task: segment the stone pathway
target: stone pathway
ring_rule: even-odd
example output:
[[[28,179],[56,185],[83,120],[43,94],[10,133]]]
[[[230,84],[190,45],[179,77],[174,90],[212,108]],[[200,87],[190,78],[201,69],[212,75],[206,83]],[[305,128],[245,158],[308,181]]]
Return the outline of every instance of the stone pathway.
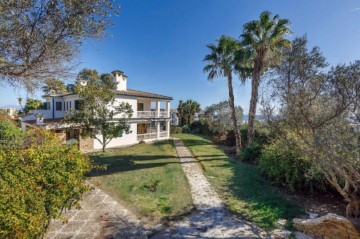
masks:
[[[92,239],[139,238],[147,238],[146,235],[152,233],[146,230],[135,216],[125,208],[101,190],[96,188],[85,193],[81,202],[80,201],[81,208],[80,210],[74,209],[70,210],[63,214],[64,218],[68,218],[68,223],[65,223],[61,220],[53,220],[51,223],[45,236],[46,239]]]
[[[240,219],[226,210],[219,197],[203,174],[202,170],[196,162],[191,153],[184,145],[180,139],[174,139],[174,141],[179,158],[190,185],[193,201],[197,209],[197,211],[180,222],[176,223],[172,228],[169,228],[158,234],[153,237],[157,239],[162,238],[273,238],[272,236],[253,225],[245,221]]]
[[[155,230],[150,230],[143,225],[133,214],[100,189],[96,188],[85,193],[80,203],[82,209],[73,209],[64,213],[63,216],[68,219],[66,224],[62,220],[53,220],[50,224],[45,239],[52,239],[127,239],[134,238],[138,239],[147,238],[161,239],[170,238],[274,238],[278,239],[283,238],[287,238],[290,232],[279,230],[275,233],[270,234],[228,212],[222,203],[219,197],[203,174],[202,170],[198,165],[190,152],[184,145],[180,139],[174,139],[174,141],[180,162],[190,184],[193,201],[197,209],[194,213],[188,216],[182,221],[174,223],[174,225],[159,232],[154,235]],[[304,234],[297,234],[298,238],[309,239]]]

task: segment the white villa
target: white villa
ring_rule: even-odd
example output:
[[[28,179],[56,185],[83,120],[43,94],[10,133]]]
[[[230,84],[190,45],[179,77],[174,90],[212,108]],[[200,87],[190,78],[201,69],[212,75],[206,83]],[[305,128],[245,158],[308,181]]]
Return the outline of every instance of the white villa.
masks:
[[[127,83],[128,77],[121,71],[113,71],[115,79],[118,83],[116,93],[116,104],[123,102],[127,102],[132,106],[133,112],[133,116],[127,120],[130,125],[131,133],[119,135],[119,137],[113,139],[106,147],[116,147],[157,140],[168,139],[170,134],[170,104],[172,97],[151,93],[127,89]],[[23,130],[33,127],[41,127],[53,131],[62,139],[63,143],[74,139],[78,140],[80,150],[102,149],[101,145],[96,139],[88,138],[82,138],[80,135],[80,129],[71,129],[67,126],[61,123],[61,121],[66,113],[71,109],[77,110],[79,106],[79,96],[75,93],[68,93],[59,95],[46,95],[42,97],[46,100],[42,108],[33,112],[33,113],[22,118],[21,126]],[[79,83],[85,85],[86,81],[83,80]]]

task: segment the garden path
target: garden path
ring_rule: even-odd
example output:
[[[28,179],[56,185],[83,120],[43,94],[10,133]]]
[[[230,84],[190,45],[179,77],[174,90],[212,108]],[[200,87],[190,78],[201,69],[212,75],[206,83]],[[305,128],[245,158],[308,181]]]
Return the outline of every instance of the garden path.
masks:
[[[283,230],[278,230],[274,233],[270,234],[260,229],[256,226],[244,220],[229,212],[224,206],[219,197],[205,177],[201,169],[193,157],[191,153],[180,139],[174,139],[174,141],[180,162],[190,184],[193,201],[197,211],[188,216],[183,220],[174,224],[172,227],[166,229],[152,237],[157,239],[168,238],[286,238],[289,236],[290,232]]]
[[[180,162],[187,177],[191,188],[192,197],[197,210],[186,218],[155,234],[156,229],[153,230],[145,227],[133,214],[100,189],[96,188],[85,193],[80,203],[81,209],[71,209],[61,215],[67,219],[67,223],[63,223],[63,220],[58,219],[51,222],[45,236],[46,239],[109,239],[134,238],[138,239],[147,238],[161,239],[170,238],[279,238],[288,238],[289,232],[283,230],[279,230],[275,233],[269,234],[250,223],[240,218],[226,210],[219,197],[203,174],[202,170],[196,162],[192,155],[180,139],[174,139],[174,141]],[[300,238],[309,238],[304,235]]]

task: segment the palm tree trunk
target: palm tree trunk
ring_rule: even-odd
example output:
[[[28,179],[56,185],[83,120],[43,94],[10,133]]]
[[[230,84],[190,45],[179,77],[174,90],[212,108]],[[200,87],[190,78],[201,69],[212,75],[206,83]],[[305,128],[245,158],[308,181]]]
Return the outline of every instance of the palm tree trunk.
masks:
[[[264,56],[265,54],[264,52],[260,52],[256,58],[255,58],[253,75],[252,80],[252,88],[250,104],[249,113],[247,139],[247,147],[251,146],[254,140],[254,124],[258,99],[258,92],[260,81],[260,76],[263,65]]]
[[[236,141],[236,155],[240,155],[241,145],[241,141],[239,129],[237,122],[235,108],[234,102],[234,98],[232,82],[232,73],[229,73],[228,75],[228,79],[229,97],[229,104],[231,112],[231,116],[233,123]]]

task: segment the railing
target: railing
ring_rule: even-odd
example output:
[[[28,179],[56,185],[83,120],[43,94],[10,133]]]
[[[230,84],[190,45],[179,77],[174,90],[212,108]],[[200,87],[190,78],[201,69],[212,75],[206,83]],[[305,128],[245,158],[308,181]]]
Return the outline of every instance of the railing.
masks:
[[[137,140],[140,141],[146,140],[149,139],[153,139],[157,138],[157,132],[151,132],[153,133],[139,134],[137,136]],[[160,135],[158,136],[163,137],[167,137],[168,133],[167,131],[160,131]]]
[[[137,117],[140,118],[168,118],[169,116],[168,112],[159,112],[159,115],[157,111],[137,111]]]
[[[156,132],[154,133],[138,134],[137,137],[138,141],[140,141],[148,139],[152,139],[157,138],[157,134]]]

